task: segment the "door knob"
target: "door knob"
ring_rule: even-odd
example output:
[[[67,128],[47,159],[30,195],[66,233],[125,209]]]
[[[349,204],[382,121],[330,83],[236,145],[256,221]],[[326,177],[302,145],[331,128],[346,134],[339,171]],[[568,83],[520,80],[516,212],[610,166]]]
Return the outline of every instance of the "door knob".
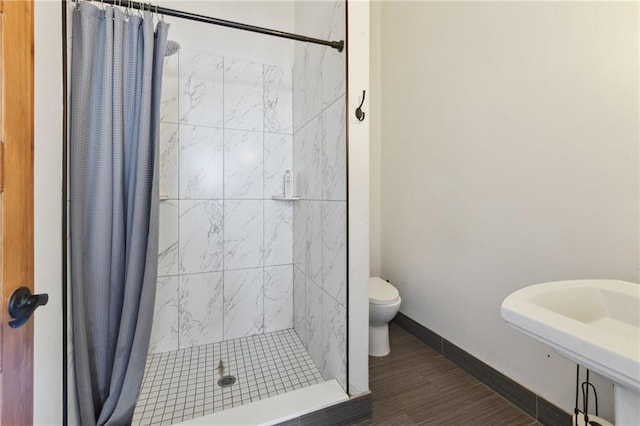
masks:
[[[29,288],[25,287],[20,287],[14,291],[9,300],[8,308],[9,314],[13,320],[9,321],[9,326],[13,328],[17,328],[25,324],[37,307],[48,304],[48,294],[45,293],[37,295],[31,294]]]

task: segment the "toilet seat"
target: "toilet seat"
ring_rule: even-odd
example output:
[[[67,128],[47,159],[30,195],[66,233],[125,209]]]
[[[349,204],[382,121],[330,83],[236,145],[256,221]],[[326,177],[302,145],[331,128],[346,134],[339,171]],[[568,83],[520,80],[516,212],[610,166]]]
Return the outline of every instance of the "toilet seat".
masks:
[[[396,303],[399,299],[399,292],[395,287],[382,279],[378,277],[369,277],[369,303],[377,305],[388,305]]]

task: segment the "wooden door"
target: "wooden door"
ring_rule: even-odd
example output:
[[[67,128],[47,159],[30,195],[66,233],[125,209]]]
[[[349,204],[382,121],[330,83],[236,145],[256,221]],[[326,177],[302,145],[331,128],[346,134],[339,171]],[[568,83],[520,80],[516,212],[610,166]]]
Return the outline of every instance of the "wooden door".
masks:
[[[23,326],[15,329],[8,326],[9,317],[7,307],[8,299],[15,289],[24,285],[33,291],[34,270],[33,249],[33,163],[34,131],[33,110],[34,88],[33,77],[34,73],[33,4],[33,0],[0,0],[0,189],[0,294],[0,425],[29,425],[33,423],[33,318]]]

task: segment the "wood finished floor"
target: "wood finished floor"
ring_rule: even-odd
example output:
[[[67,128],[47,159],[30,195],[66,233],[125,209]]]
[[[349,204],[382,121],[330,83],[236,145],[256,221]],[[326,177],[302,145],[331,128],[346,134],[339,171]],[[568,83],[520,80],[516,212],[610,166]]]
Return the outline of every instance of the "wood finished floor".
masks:
[[[382,425],[388,426],[435,425],[465,425],[518,426],[539,425],[535,420],[426,345],[400,327],[392,323],[390,327],[391,354],[384,357],[369,357],[369,373],[373,415],[372,419],[358,424],[358,426]]]

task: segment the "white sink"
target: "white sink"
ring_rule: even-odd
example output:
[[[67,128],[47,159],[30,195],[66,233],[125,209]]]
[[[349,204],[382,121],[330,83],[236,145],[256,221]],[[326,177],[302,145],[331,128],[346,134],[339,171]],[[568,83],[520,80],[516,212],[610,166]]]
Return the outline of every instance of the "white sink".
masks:
[[[626,281],[597,279],[549,282],[530,286],[514,292],[505,299],[501,308],[502,318],[512,327],[547,344],[560,354],[614,382],[615,386],[615,408],[616,426],[640,425],[640,285]]]

